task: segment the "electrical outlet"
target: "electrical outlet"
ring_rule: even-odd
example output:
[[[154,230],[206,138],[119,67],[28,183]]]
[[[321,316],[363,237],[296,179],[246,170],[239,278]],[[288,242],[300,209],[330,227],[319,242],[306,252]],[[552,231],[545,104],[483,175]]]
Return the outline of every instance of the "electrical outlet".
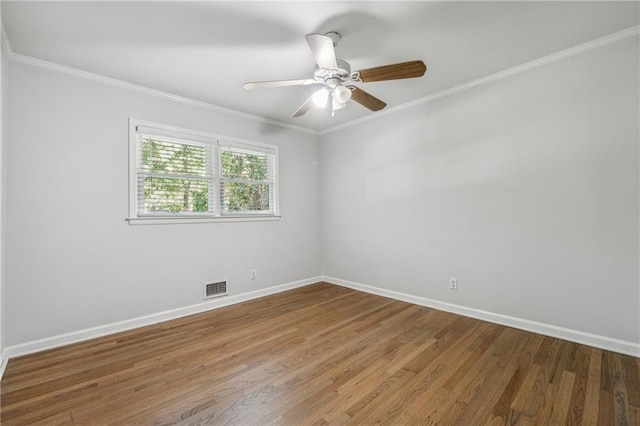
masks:
[[[453,290],[457,290],[457,279],[453,277],[452,277],[450,278],[449,279],[449,288]]]
[[[250,277],[253,281],[254,280],[257,278],[257,274],[256,269],[251,269],[250,272]]]

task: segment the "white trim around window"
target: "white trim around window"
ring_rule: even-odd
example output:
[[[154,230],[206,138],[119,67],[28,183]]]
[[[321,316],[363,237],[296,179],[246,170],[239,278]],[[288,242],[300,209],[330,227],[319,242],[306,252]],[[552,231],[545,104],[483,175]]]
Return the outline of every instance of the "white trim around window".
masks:
[[[131,224],[163,224],[279,220],[278,146],[243,140],[129,118],[129,215],[126,220]]]

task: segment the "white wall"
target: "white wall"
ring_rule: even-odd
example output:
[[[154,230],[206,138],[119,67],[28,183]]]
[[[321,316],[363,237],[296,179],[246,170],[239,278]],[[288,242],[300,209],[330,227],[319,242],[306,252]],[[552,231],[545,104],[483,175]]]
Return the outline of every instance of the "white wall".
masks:
[[[2,75],[11,121],[4,120],[2,185],[4,293],[2,309],[5,347],[200,303],[204,280],[229,278],[231,294],[241,294],[322,274],[367,285],[632,342],[640,342],[639,246],[638,41],[635,37],[413,108],[390,114],[318,138],[225,113],[214,112],[10,61],[8,70],[11,86],[6,85],[7,72]],[[126,225],[128,117],[280,145],[282,221],[273,222],[138,226]],[[450,275],[459,279],[459,291],[447,289]],[[249,280],[250,268],[257,268],[259,280]]]
[[[5,205],[4,200],[5,193],[4,189],[5,181],[4,177],[5,169],[3,165],[5,161],[5,157],[3,154],[6,141],[7,125],[7,92],[8,84],[7,59],[5,50],[2,45],[0,48],[0,378],[3,372],[2,368],[4,351],[4,339],[5,335],[4,330],[5,324],[4,317],[5,313],[3,293],[4,293],[4,240],[3,236],[4,224],[4,215],[3,213]],[[0,12],[0,32],[3,36],[3,24]]]
[[[639,73],[638,40],[637,36],[407,110],[397,112],[322,136],[322,268],[325,275],[366,285],[636,343],[640,342],[639,248]],[[458,291],[448,290],[448,277],[458,278]]]
[[[235,115],[211,111],[112,86],[10,61],[9,113],[11,117],[5,155],[11,160],[6,164],[5,256],[6,280],[6,345],[10,346],[200,303],[205,280],[228,278],[230,294],[235,295],[320,275],[319,251],[318,140],[316,136],[277,127]],[[132,226],[126,224],[128,193],[128,117],[278,145],[280,149],[281,221]],[[249,280],[250,268],[257,268],[258,280]]]

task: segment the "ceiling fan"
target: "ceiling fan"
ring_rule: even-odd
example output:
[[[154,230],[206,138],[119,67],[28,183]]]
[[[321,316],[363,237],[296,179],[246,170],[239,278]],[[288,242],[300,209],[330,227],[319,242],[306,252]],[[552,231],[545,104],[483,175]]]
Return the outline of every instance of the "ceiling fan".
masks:
[[[299,117],[307,113],[314,104],[320,107],[331,106],[332,117],[337,110],[344,108],[347,102],[352,99],[372,111],[379,111],[385,107],[386,103],[350,83],[362,83],[419,77],[423,76],[427,69],[424,63],[419,60],[370,68],[352,72],[349,63],[336,57],[335,48],[342,36],[334,31],[323,34],[309,34],[305,36],[317,65],[312,78],[308,79],[247,82],[243,87],[247,89],[292,86],[317,85],[322,86],[294,112],[293,117]]]

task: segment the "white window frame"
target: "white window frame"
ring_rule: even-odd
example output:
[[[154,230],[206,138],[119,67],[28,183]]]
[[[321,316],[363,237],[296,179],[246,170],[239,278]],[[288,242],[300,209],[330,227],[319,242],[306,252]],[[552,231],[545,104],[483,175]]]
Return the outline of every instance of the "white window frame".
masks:
[[[129,123],[129,214],[126,220],[131,224],[164,224],[187,223],[220,222],[262,221],[279,220],[279,151],[278,146],[233,138],[130,118]],[[139,213],[138,208],[138,187],[139,183],[138,168],[138,139],[141,134],[157,136],[163,136],[169,139],[192,142],[196,145],[207,145],[210,150],[210,159],[213,169],[213,178],[209,191],[209,203],[211,207],[211,211],[207,213]],[[271,166],[272,182],[271,189],[274,193],[270,200],[273,213],[222,213],[220,204],[221,172],[221,149],[226,147],[237,148],[249,151],[264,153],[272,155],[273,161]]]

